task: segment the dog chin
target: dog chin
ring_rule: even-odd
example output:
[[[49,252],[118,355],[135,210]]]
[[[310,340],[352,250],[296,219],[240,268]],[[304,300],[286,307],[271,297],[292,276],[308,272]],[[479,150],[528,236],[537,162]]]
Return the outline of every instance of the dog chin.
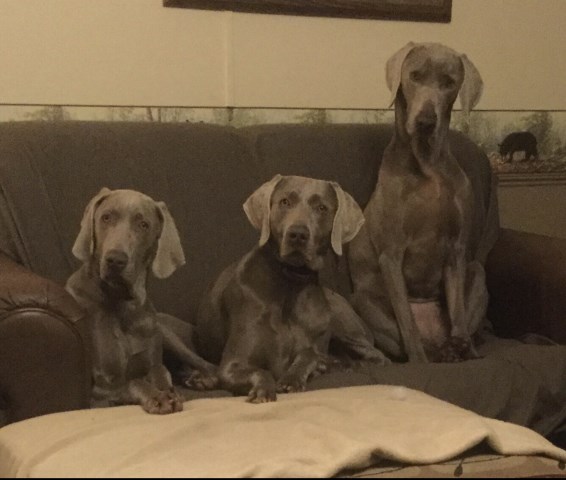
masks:
[[[122,276],[110,273],[105,273],[107,274],[101,275],[101,287],[105,290],[112,293],[116,297],[121,298],[127,300],[135,298],[132,293],[132,287],[130,283],[122,277]]]
[[[281,261],[286,264],[292,267],[297,268],[304,268],[313,271],[317,271],[321,269],[323,261],[320,257],[315,255],[313,256],[308,255],[303,252],[299,251],[293,251],[293,252],[282,254],[280,256]]]
[[[417,156],[423,156],[427,157],[431,155],[434,149],[436,142],[436,136],[434,133],[429,135],[421,134],[417,132],[412,138],[412,148],[414,152]]]

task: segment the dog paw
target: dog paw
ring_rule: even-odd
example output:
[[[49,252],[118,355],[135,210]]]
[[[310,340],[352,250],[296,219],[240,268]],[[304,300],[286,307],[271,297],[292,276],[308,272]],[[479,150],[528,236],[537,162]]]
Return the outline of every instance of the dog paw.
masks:
[[[290,393],[301,392],[305,391],[306,387],[306,382],[301,378],[294,376],[288,376],[284,375],[278,382],[276,388],[278,393]]]
[[[373,352],[365,359],[375,365],[383,366],[387,366],[392,364],[392,361],[380,351],[376,349],[374,352]]]
[[[183,396],[177,392],[173,387],[169,393],[168,391],[169,398],[171,403],[172,403],[174,412],[179,412],[183,410],[183,406],[184,400]]]
[[[143,403],[142,402],[142,407],[147,413],[160,415],[178,412],[183,410],[183,398],[173,389],[166,391],[160,391],[154,396]]]
[[[436,356],[436,361],[440,363],[456,363],[468,360],[479,358],[475,351],[472,341],[468,338],[453,336],[448,338],[444,344],[438,349]]]
[[[263,403],[272,402],[276,401],[276,389],[274,385],[261,384],[253,387],[250,391],[246,400],[250,403]]]
[[[188,388],[195,390],[203,391],[208,390],[212,390],[216,388],[219,383],[219,379],[215,372],[207,372],[194,370],[182,383]]]

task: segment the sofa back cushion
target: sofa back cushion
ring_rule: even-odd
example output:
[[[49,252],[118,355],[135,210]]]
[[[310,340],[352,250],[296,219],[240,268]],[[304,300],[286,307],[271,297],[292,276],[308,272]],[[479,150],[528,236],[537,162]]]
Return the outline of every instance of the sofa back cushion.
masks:
[[[168,279],[150,282],[150,295],[158,308],[186,319],[192,318],[203,289],[218,272],[219,266],[228,264],[249,249],[254,239],[253,228],[249,228],[241,205],[259,182],[249,155],[235,129],[208,125],[129,123],[106,123],[72,122],[43,123],[0,124],[0,181],[13,226],[19,237],[18,260],[39,274],[64,284],[69,275],[80,265],[70,252],[87,202],[103,187],[137,189],[167,204],[176,223],[182,241],[187,263]]]
[[[9,252],[18,261],[39,274],[63,284],[78,265],[71,252],[85,206],[102,187],[137,189],[168,205],[180,233],[187,263],[168,279],[149,281],[150,296],[158,309],[191,321],[195,316],[202,294],[223,268],[239,258],[255,244],[258,235],[249,224],[242,209],[243,202],[260,184],[278,173],[301,175],[337,181],[364,207],[374,189],[381,157],[393,133],[390,125],[265,125],[238,129],[204,124],[81,122],[23,122],[0,124],[0,231],[0,249]],[[474,250],[484,235],[488,206],[494,204],[489,163],[479,148],[462,135],[451,133],[451,142],[458,159],[470,177],[476,193],[476,215],[473,232]]]

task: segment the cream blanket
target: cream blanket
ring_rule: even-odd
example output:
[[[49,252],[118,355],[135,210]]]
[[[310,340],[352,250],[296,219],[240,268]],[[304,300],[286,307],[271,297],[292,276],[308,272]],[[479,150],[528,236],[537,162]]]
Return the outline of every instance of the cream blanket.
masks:
[[[498,454],[527,455],[541,454],[566,462],[566,452],[555,447],[538,434],[524,427],[483,417],[417,391],[395,386],[363,386],[280,395],[277,402],[258,405],[247,404],[243,398],[204,399],[187,402],[183,412],[162,417],[145,414],[138,406],[129,406],[51,414],[10,425],[0,429],[0,477],[290,477],[295,476],[330,477],[347,468],[364,468],[372,463],[372,456],[415,464],[428,464],[447,460],[485,440]]]

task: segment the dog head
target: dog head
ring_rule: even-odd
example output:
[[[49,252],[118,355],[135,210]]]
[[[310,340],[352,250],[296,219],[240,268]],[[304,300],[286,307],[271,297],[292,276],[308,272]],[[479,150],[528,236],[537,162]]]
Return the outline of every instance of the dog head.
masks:
[[[417,44],[410,42],[389,59],[386,66],[386,81],[392,95],[392,103],[397,100],[401,108],[401,127],[405,130],[409,137],[419,139],[423,144],[432,143],[448,130],[453,104],[459,95],[463,113],[467,114],[479,101],[483,88],[483,82],[477,69],[467,57],[443,45],[434,43],[423,43]]]
[[[157,278],[165,278],[172,274],[177,268],[185,263],[185,259],[180,240],[174,221],[164,203],[155,201],[148,196],[133,190],[110,190],[104,187],[87,205],[81,223],[81,228],[72,250],[73,254],[84,263],[89,264],[105,286],[121,296],[145,300],[145,281],[147,272],[150,267]]]
[[[336,183],[304,177],[276,175],[273,179],[265,183],[245,201],[244,210],[251,224],[261,232],[259,243],[260,248],[270,242],[274,245],[276,253],[280,261],[294,267],[305,267],[316,272],[322,268],[324,257],[330,246],[338,256],[342,254],[342,245],[353,239],[361,227],[364,221],[363,213],[353,198]]]

